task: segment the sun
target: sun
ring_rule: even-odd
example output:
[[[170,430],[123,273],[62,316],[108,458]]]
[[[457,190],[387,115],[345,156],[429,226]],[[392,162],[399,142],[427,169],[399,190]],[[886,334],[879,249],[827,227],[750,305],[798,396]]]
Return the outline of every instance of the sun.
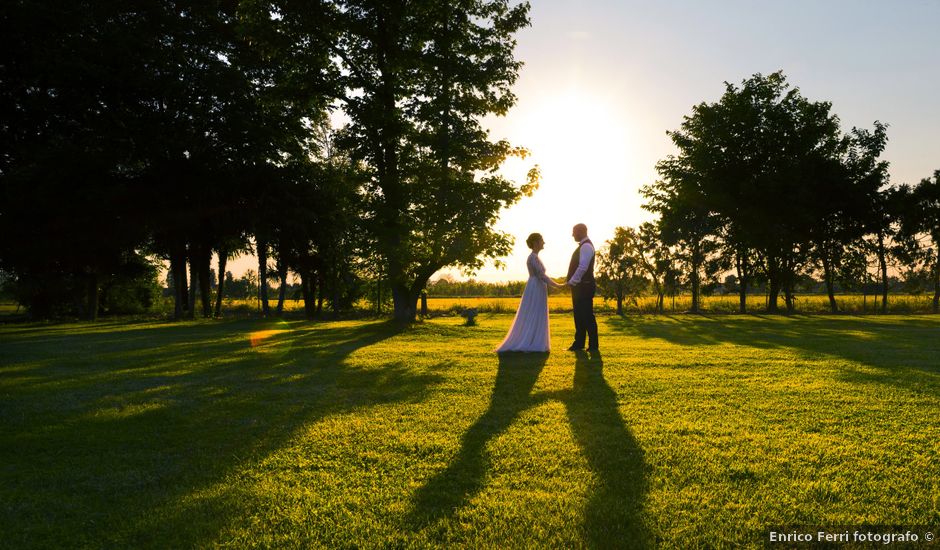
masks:
[[[549,240],[544,256],[560,261],[561,250],[568,248],[571,224],[583,222],[588,223],[592,238],[600,243],[612,235],[614,226],[631,224],[636,208],[636,171],[635,152],[630,139],[630,126],[625,107],[601,95],[572,88],[565,91],[550,93],[519,106],[519,111],[512,119],[512,142],[527,147],[532,157],[506,165],[508,174],[522,173],[522,167],[538,164],[541,171],[540,187],[533,197],[525,199],[503,214],[500,227],[516,237],[516,249],[507,264],[524,266],[524,259],[528,252],[523,240],[530,231],[540,231]]]
[[[501,213],[497,229],[515,237],[514,252],[502,259],[507,270],[488,269],[478,275],[484,280],[523,280],[527,277],[526,258],[530,252],[525,243],[526,236],[533,232],[540,232],[546,241],[546,248],[540,254],[553,276],[562,275],[571,253],[571,228],[574,223],[588,223],[591,239],[599,246],[612,236],[616,225],[635,225],[642,215],[637,191],[646,176],[638,164],[637,143],[631,134],[638,121],[630,118],[640,115],[622,98],[605,95],[602,89],[590,90],[583,87],[573,86],[527,96],[528,100],[517,105],[506,118],[492,121],[491,129],[497,136],[529,150],[532,155],[525,159],[507,159],[499,172],[514,182],[523,181],[529,168],[536,164],[540,166],[541,180],[537,191]]]
[[[628,128],[619,108],[601,97],[574,90],[545,98],[539,102],[519,120],[521,143],[531,150],[534,162],[540,164],[544,184],[548,186],[561,185],[609,185],[624,181],[629,169],[630,144],[628,137]]]

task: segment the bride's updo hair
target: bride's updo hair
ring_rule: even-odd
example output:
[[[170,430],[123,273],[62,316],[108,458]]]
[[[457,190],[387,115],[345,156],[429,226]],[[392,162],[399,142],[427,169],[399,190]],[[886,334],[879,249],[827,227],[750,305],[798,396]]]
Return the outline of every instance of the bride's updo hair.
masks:
[[[540,241],[544,241],[540,233],[531,233],[526,240],[527,246],[531,249],[533,249],[536,242]]]

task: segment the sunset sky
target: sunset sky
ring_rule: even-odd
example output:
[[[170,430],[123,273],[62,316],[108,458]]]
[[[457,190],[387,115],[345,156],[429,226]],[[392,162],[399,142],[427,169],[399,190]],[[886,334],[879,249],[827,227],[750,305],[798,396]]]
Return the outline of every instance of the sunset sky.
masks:
[[[891,162],[890,174],[894,183],[915,183],[940,167],[940,32],[940,1],[714,1],[691,1],[537,0],[532,3],[532,26],[519,33],[517,55],[525,64],[515,88],[519,103],[507,116],[486,121],[495,139],[506,138],[533,151],[532,158],[507,164],[504,172],[520,181],[533,162],[541,165],[543,178],[539,191],[504,213],[497,227],[517,237],[514,254],[504,259],[507,269],[485,268],[475,277],[490,281],[525,279],[526,235],[541,231],[547,244],[541,255],[550,276],[564,275],[574,244],[569,234],[573,223],[585,222],[596,245],[600,247],[618,225],[634,225],[651,218],[642,208],[638,188],[656,179],[654,164],[673,150],[665,131],[677,128],[694,103],[718,100],[727,81],[737,83],[753,74],[780,71],[811,100],[830,100],[846,131],[853,126],[870,127],[875,119],[889,123],[889,142],[884,157]],[[236,275],[257,265],[247,258],[229,264]]]

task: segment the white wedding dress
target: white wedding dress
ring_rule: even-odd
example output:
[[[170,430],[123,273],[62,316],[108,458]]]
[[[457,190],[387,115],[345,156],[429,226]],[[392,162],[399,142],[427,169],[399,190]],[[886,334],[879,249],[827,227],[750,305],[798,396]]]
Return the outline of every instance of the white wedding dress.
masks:
[[[514,351],[519,352],[548,352],[550,348],[549,314],[547,300],[547,286],[550,280],[545,272],[545,268],[537,254],[533,251],[527,259],[527,265],[529,277],[513,322],[506,337],[497,349],[497,353]]]

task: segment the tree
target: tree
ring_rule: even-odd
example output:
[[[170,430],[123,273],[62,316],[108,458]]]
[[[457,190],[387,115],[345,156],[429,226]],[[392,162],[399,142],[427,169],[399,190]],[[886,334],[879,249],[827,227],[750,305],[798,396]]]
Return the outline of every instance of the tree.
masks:
[[[386,267],[383,272],[392,289],[395,319],[408,322],[416,318],[418,296],[431,276],[442,267],[454,265],[473,271],[486,259],[508,254],[512,238],[492,229],[499,212],[535,189],[537,172],[520,188],[495,172],[508,155],[525,153],[502,141],[492,143],[479,121],[489,114],[503,115],[516,100],[510,90],[521,64],[513,58],[514,33],[528,24],[528,3],[510,7],[507,0],[462,0],[458,2],[350,0],[337,3],[341,32],[336,52],[347,75],[344,81],[347,90],[344,109],[351,119],[343,140],[356,161],[364,161],[369,177],[366,189],[367,228]]]
[[[657,164],[657,169],[663,177],[654,184],[642,187],[641,192],[649,202],[643,207],[660,215],[658,223],[662,242],[667,246],[674,248],[673,259],[683,267],[691,289],[692,297],[691,312],[696,313],[700,312],[701,281],[711,275],[705,271],[712,264],[708,261],[717,249],[716,235],[718,224],[718,217],[706,208],[700,185],[701,179],[699,175],[682,164],[681,160],[671,156]]]
[[[231,273],[226,271],[227,264],[228,260],[237,258],[241,254],[249,249],[247,241],[241,236],[222,239],[217,245],[216,250],[219,265],[218,274],[218,281],[216,287],[216,300],[214,314],[215,317],[221,317],[221,309],[226,290],[230,288],[231,277]]]
[[[883,285],[882,307],[887,308],[887,284],[886,241],[894,221],[889,190],[883,189],[887,176],[888,162],[878,160],[887,142],[886,125],[876,121],[874,131],[853,128],[850,134],[843,137],[842,142],[831,159],[820,159],[816,177],[824,190],[808,206],[811,220],[816,220],[809,225],[810,245],[808,249],[809,259],[821,273],[833,314],[839,310],[835,297],[835,282],[857,278],[857,262],[850,256],[858,251],[858,245],[864,235],[869,232],[876,236],[875,250],[880,261]]]
[[[696,296],[699,283],[698,267],[708,265],[706,247],[722,246],[726,256],[732,255],[740,286],[740,310],[745,311],[747,286],[755,273],[762,270],[769,280],[768,310],[778,311],[778,295],[784,292],[787,310],[793,311],[797,279],[814,245],[829,264],[836,244],[847,238],[841,227],[851,227],[856,211],[845,203],[852,200],[851,184],[863,182],[861,177],[854,179],[843,161],[852,142],[840,133],[838,117],[831,113],[831,103],[807,101],[779,72],[765,76],[758,74],[742,82],[740,87],[726,82],[726,90],[718,102],[695,105],[678,130],[668,133],[679,152],[659,162],[657,168],[663,179],[645,190],[650,209],[661,214],[664,237],[677,244],[689,267],[693,292],[693,309],[697,309]],[[877,125],[874,134],[856,134],[856,142],[872,160],[883,146],[883,128]]]
[[[671,290],[670,283],[676,279],[676,267],[672,252],[663,240],[660,227],[652,222],[646,222],[640,225],[636,233],[636,244],[635,255],[641,270],[652,283],[657,296],[657,309],[661,314],[664,309],[664,298],[666,293]]]
[[[141,120],[141,97],[137,92],[147,76],[138,71],[140,59],[149,55],[149,44],[137,37],[147,35],[148,9],[124,12],[111,4],[79,1],[67,4],[37,1],[3,6],[2,53],[0,71],[0,187],[0,266],[12,272],[28,292],[23,298],[32,316],[43,317],[77,309],[87,318],[95,320],[100,308],[100,291],[108,274],[121,270],[136,253],[145,236],[138,220],[145,207],[135,195],[140,173],[131,131]]]
[[[896,188],[886,187],[880,188],[876,187],[866,195],[868,210],[863,217],[865,236],[861,244],[868,257],[873,257],[877,265],[881,290],[881,313],[887,313],[887,307],[889,288],[889,277],[888,273],[889,263],[892,259],[900,259],[906,256],[903,243],[902,226],[905,222],[904,218],[910,214],[908,192],[906,188]],[[853,266],[852,262],[842,262],[843,269]],[[883,177],[886,182],[887,178],[886,172]],[[909,241],[906,246],[911,250]]]
[[[636,298],[648,287],[648,282],[641,274],[641,262],[639,258],[642,254],[639,249],[637,232],[632,228],[616,227],[613,238],[607,241],[598,254],[598,280],[599,286],[605,298],[613,297],[617,303],[616,315],[623,315],[623,302],[627,297],[636,303]]]
[[[168,23],[159,38],[166,46],[157,66],[159,77],[153,93],[157,107],[152,115],[153,137],[141,148],[148,151],[148,172],[160,194],[152,198],[153,214],[150,218],[155,249],[170,259],[171,267],[185,275],[185,263],[189,261],[191,292],[177,296],[176,316],[194,316],[197,284],[202,297],[203,315],[211,316],[209,266],[213,250],[219,253],[221,264],[253,235],[263,261],[258,263],[262,278],[266,276],[266,253],[271,219],[278,215],[270,198],[290,187],[289,160],[307,157],[308,120],[321,118],[335,83],[327,49],[309,47],[305,34],[313,26],[319,34],[331,35],[322,4],[288,5],[237,2],[225,4],[197,4],[164,15]],[[220,313],[222,291],[216,299],[216,315]],[[263,310],[267,314],[267,299],[263,299]]]
[[[910,189],[907,204],[906,232],[918,245],[919,259],[925,270],[930,273],[934,290],[934,295],[932,303],[933,313],[940,313],[940,170],[936,170],[932,178],[924,178],[917,185]]]

